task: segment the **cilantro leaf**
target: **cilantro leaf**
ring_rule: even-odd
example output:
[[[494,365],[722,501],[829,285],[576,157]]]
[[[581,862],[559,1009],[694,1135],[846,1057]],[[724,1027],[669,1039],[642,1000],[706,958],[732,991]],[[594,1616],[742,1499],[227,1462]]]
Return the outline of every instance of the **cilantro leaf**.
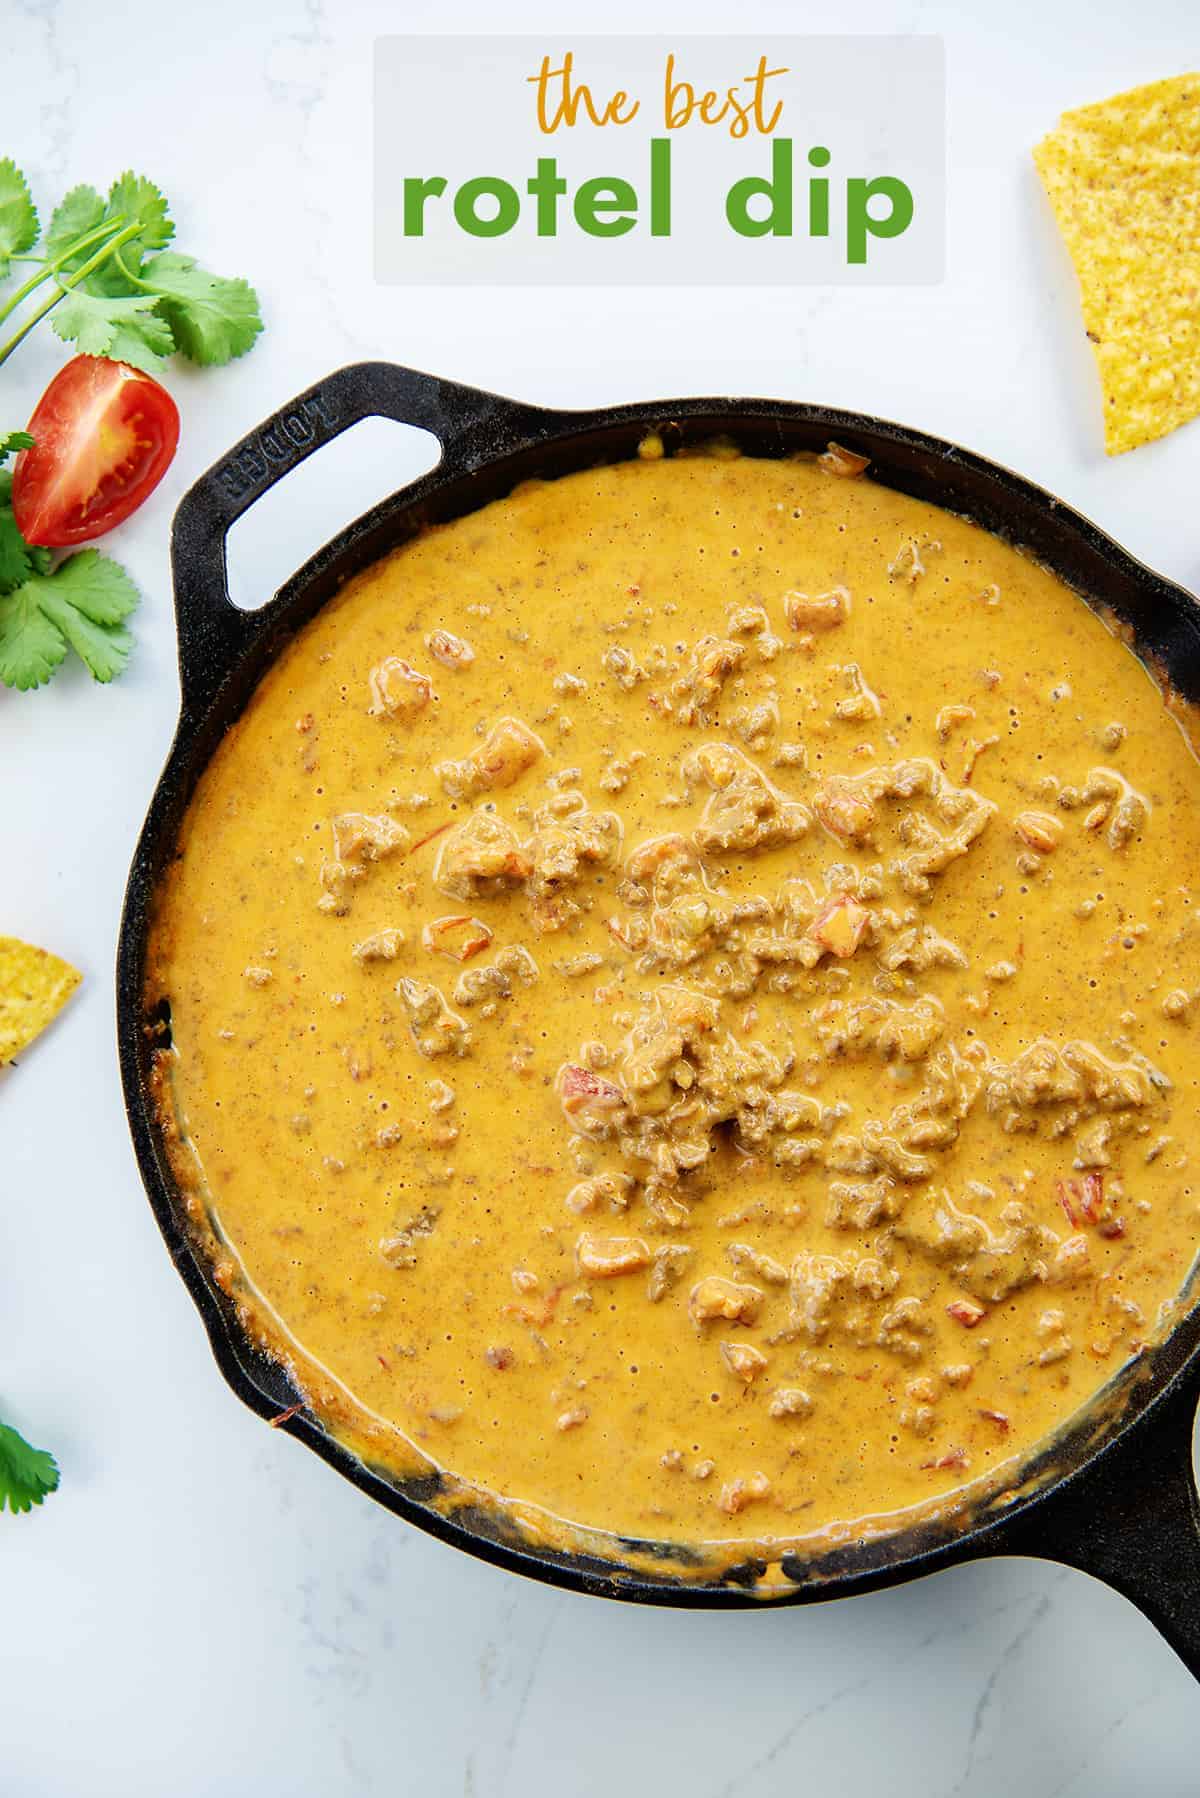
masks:
[[[90,186],[78,186],[67,195],[53,216],[45,250],[51,260],[66,251],[72,243],[107,222],[122,229],[135,224],[138,232],[121,246],[120,251],[88,273],[73,291],[108,297],[128,297],[138,293],[138,274],[144,254],[160,249],[175,235],[164,195],[150,180],[127,171],[113,182],[106,201]],[[96,253],[96,243],[67,257],[60,271],[61,279],[69,279]],[[116,350],[93,352],[117,357]]]
[[[173,238],[175,227],[169,216],[167,202],[160,190],[148,179],[127,170],[112,183],[105,212],[106,216],[113,219],[123,214],[128,222],[137,222],[140,227],[137,243],[142,251],[159,250]]]
[[[84,286],[92,293],[119,296],[140,292],[139,274],[145,253],[159,249],[173,238],[175,227],[168,214],[166,199],[154,183],[127,170],[112,184],[105,209],[105,221],[123,219],[122,230],[130,224],[138,224],[138,234],[122,245],[119,251],[85,277]]]
[[[34,580],[39,582],[41,611],[60,632],[87,667],[96,681],[105,684],[124,671],[133,643],[132,634],[121,624],[98,624],[70,602],[58,589],[52,576],[43,580],[35,576]]]
[[[6,467],[0,467],[0,593],[6,593],[13,588],[20,585],[32,568],[32,552],[16,525],[13,515],[13,473]],[[5,437],[0,437],[0,463],[10,449],[27,449],[33,440],[27,432],[11,432]],[[22,437],[23,442],[13,442],[14,437]]]
[[[0,592],[6,592],[22,584],[31,572],[33,566],[28,547],[16,524],[10,504],[2,504],[0,508]]]
[[[0,279],[7,277],[12,256],[25,253],[32,248],[38,238],[39,222],[25,177],[12,160],[6,157],[0,160]]]
[[[48,262],[65,257],[58,272],[60,281],[70,280],[100,246],[95,242],[68,255],[71,246],[106,222],[110,215],[105,201],[94,187],[82,185],[70,190],[52,216],[44,247]],[[135,273],[140,256],[135,238],[123,246],[122,269],[114,259],[101,265],[84,278],[76,290],[101,295],[122,296],[135,291],[128,273]]]
[[[0,469],[0,592],[5,592],[22,583],[31,571],[32,563],[29,548],[16,524],[11,504],[12,474],[7,470]]]
[[[67,643],[58,627],[42,614],[28,581],[0,598],[0,682],[24,692],[47,683],[66,656]]]
[[[47,1452],[33,1448],[12,1428],[0,1422],[0,1514],[4,1511],[6,1502],[12,1513],[27,1513],[59,1486],[59,1471],[54,1458]]]
[[[245,280],[216,277],[197,265],[195,259],[169,251],[151,258],[142,269],[143,286],[161,299],[161,310],[170,325],[178,350],[190,360],[205,366],[221,365],[248,352],[263,327],[257,294]]]
[[[17,589],[0,597],[0,681],[24,691],[46,683],[63,660],[69,643],[98,682],[107,683],[125,668],[133,640],[121,621],[139,605],[139,593],[122,566],[91,548],[67,557],[52,573],[32,572]]]
[[[91,186],[85,184],[76,187],[68,192],[53,213],[43,245],[44,255],[51,261],[64,254],[77,239],[95,229],[105,217],[105,203],[101,195]],[[84,259],[85,252],[72,260],[76,266]],[[69,269],[72,263],[65,263],[64,268]]]
[[[1,365],[46,316],[61,339],[76,342],[79,352],[127,362],[154,376],[160,372],[164,359],[176,351],[201,366],[220,366],[248,352],[263,328],[258,297],[247,281],[217,277],[188,257],[164,250],[176,233],[164,195],[150,179],[127,170],[114,180],[106,196],[87,183],[71,188],[54,211],[40,253],[29,257],[36,272],[0,305],[0,324],[42,283],[55,283],[47,299],[0,346]],[[9,159],[0,160],[0,280],[7,274],[11,258],[35,244],[40,228],[24,177]]]
[[[140,602],[138,589],[122,565],[92,547],[69,555],[47,579],[29,583],[40,588],[52,584],[74,608],[98,625],[116,625],[136,610]]]
[[[3,504],[0,508],[0,592],[7,592],[22,584],[32,571],[32,563],[28,548],[15,522],[11,506]]]
[[[16,524],[11,501],[13,478],[11,470],[0,467],[0,595],[22,584],[31,572],[47,573],[54,557],[49,549],[28,544]],[[33,441],[26,432],[13,432],[0,439],[0,463],[11,450],[30,447]]]
[[[33,447],[34,439],[26,430],[13,430],[0,437],[0,464],[4,463],[8,456],[21,450]]]
[[[175,346],[169,325],[157,310],[157,296],[150,294],[118,296],[93,294],[76,287],[69,292],[52,313],[51,323],[56,334],[65,341],[75,340],[78,352],[127,362],[151,374],[157,373]]]

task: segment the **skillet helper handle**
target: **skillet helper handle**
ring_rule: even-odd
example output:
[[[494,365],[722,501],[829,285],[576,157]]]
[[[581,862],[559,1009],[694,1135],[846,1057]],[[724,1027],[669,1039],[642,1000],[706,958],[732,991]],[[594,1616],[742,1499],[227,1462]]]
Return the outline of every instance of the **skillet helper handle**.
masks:
[[[1183,1368],[1166,1394],[1093,1464],[1001,1529],[1000,1552],[1048,1559],[1077,1568],[1103,1581],[1131,1600],[1155,1626],[1195,1677],[1200,1680],[1200,1506],[1193,1469],[1193,1430],[1200,1389],[1200,1363]]]
[[[227,533],[232,524],[299,463],[366,417],[381,416],[431,432],[443,448],[438,470],[443,475],[472,467],[471,445],[485,421],[490,445],[507,435],[506,428],[535,415],[533,408],[399,365],[364,361],[335,371],[286,404],[238,443],[188,490],[177,509],[172,530],[172,556],[182,697],[185,714],[199,715],[205,710],[245,649],[269,625],[273,603],[251,612],[237,608],[230,598],[227,575]]]

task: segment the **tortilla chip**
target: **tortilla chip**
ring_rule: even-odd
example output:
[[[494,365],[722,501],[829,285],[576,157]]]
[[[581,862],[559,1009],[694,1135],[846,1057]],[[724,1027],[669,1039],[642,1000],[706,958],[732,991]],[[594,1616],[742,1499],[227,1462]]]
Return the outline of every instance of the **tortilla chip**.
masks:
[[[1080,282],[1085,329],[1093,344],[1102,382],[1106,452],[1114,455],[1164,435],[1200,413],[1200,73],[1155,82],[1066,114],[1033,153]]]
[[[70,964],[48,952],[13,937],[0,937],[0,1064],[10,1061],[23,1051],[52,1021],[79,985],[82,977]]]

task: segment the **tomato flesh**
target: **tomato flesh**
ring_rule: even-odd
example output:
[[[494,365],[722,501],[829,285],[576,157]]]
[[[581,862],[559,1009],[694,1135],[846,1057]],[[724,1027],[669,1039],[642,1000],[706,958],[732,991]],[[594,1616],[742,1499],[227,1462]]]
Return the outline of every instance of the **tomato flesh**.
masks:
[[[28,427],[35,445],[19,454],[14,466],[12,501],[16,524],[28,543],[49,547],[68,546],[96,538],[125,520],[157,486],[174,457],[179,435],[179,412],[171,395],[152,377],[128,365],[101,357],[79,356],[58,372],[39,401]]]

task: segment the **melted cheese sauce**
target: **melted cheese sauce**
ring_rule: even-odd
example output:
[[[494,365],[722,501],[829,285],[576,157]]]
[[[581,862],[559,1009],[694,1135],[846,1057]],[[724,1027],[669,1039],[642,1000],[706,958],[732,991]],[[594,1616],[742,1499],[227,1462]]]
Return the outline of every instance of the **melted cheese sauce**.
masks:
[[[1200,864],[1200,781],[1192,750],[1143,665],[1062,583],[1005,544],[953,516],[810,461],[651,456],[519,491],[401,549],[347,587],[281,656],[202,778],[159,904],[150,986],[172,1004],[171,1088],[183,1142],[220,1232],[219,1274],[323,1416],[398,1470],[421,1458],[527,1516],[663,1542],[786,1542],[847,1533],[1012,1471],[1163,1325],[1198,1246],[1192,1163],[1200,938],[1188,873]]]

